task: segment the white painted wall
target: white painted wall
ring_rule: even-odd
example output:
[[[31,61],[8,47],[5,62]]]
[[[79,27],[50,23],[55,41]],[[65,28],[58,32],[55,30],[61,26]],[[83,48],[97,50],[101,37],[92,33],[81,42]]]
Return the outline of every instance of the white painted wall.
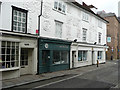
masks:
[[[67,6],[67,13],[65,14],[63,14],[54,10],[54,4],[53,0],[51,3],[51,0],[47,0],[47,1],[43,3],[43,14],[41,18],[41,36],[51,37],[54,38],[58,38],[56,37],[55,36],[55,24],[54,20],[57,20],[63,22],[63,23],[62,36],[63,37],[58,39],[72,40],[77,39],[78,42],[82,42],[82,28],[86,28],[87,30],[87,43],[92,43],[97,42],[98,44],[98,32],[101,32],[102,34],[102,43],[101,43],[102,45],[106,44],[106,23],[101,19],[82,9],[70,4],[65,2],[65,3]],[[82,13],[85,12],[88,14],[89,14],[89,22],[86,22],[82,20]],[[102,28],[98,27],[98,21],[99,19],[102,23]]]
[[[87,30],[87,43],[91,43],[98,42],[98,32],[101,32],[102,34],[102,41],[101,45],[106,44],[106,23],[105,23],[100,19],[88,12],[78,7],[67,2],[65,2],[66,6],[67,6],[66,10],[66,14],[63,14],[54,10],[54,0],[53,1],[49,0],[43,0],[43,14],[41,17],[41,21],[40,32],[41,36],[45,37],[58,38],[56,37],[55,36],[55,21],[53,20],[57,20],[63,22],[62,34],[62,38],[59,39],[72,40],[77,39],[78,42],[82,42],[82,28],[86,28]],[[28,10],[28,20],[27,27],[28,33],[36,34],[36,29],[38,29],[38,16],[40,13],[41,4],[41,0],[34,0],[33,2],[29,1],[30,2],[2,2],[1,11],[1,17],[0,15],[1,20],[1,24],[0,29],[7,30],[11,30],[12,14],[12,5],[23,9]],[[89,22],[86,22],[82,20],[82,13],[85,12],[88,14],[89,14]],[[104,27],[100,28],[98,26],[98,19],[102,21],[102,26]],[[61,0],[59,1],[63,1],[65,0]]]
[[[12,23],[11,25],[12,19],[12,6],[15,6],[22,9],[28,10],[28,12],[27,23],[28,21],[27,26],[28,33],[36,34],[34,33],[36,33],[36,29],[38,29],[38,15],[40,14],[41,0],[35,0],[33,1],[31,0],[27,2],[18,2],[18,0],[15,1],[17,2],[2,2],[1,11],[1,16],[2,14],[1,19],[2,26],[1,24],[0,29],[6,30],[10,30],[11,32],[11,27]]]

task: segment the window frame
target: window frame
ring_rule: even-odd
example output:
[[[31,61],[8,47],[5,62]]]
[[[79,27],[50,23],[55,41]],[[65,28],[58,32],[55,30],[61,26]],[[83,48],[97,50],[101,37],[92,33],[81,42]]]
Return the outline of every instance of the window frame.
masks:
[[[79,62],[83,62],[88,61],[87,55],[88,57],[88,51],[86,50],[79,50],[78,53],[78,60]],[[81,52],[82,53],[82,57],[80,61],[79,58],[79,52]],[[84,51],[85,53],[86,51],[86,60],[83,59],[84,54],[83,56]]]
[[[100,31],[98,34],[98,43],[101,44],[102,38],[102,33]]]
[[[23,33],[27,33],[27,20],[28,14],[28,10],[23,9],[13,6],[12,7],[12,20],[11,31],[14,32]],[[25,26],[25,32],[21,31],[14,31],[13,28],[14,15],[14,10],[16,10],[22,12],[26,14],[26,18],[25,23],[26,21]]]
[[[87,29],[83,28],[82,27],[83,32],[82,30],[82,41],[85,42],[87,41]],[[83,33],[86,32],[85,34]],[[85,41],[84,39],[85,37]]]
[[[63,22],[62,22],[55,20],[55,37],[60,38],[62,38],[62,35],[63,31],[62,33],[63,29]],[[57,23],[61,24],[61,36],[56,35],[57,29],[57,24],[56,26]]]
[[[67,7],[66,9],[66,4],[62,1],[54,0],[54,5],[53,9],[61,13],[66,14],[67,10],[66,11]],[[57,2],[57,8],[55,8],[55,2]],[[61,3],[61,10],[59,10],[59,6]]]
[[[53,50],[53,56],[52,65],[67,64],[69,64],[69,51],[65,50]],[[54,53],[57,52],[60,57],[58,57],[59,59],[59,63],[55,63],[54,58],[55,60],[54,56],[55,57]],[[66,55],[66,62],[64,64],[62,59],[63,57],[63,53],[66,53],[67,57]]]
[[[102,60],[103,56],[102,53],[103,55],[103,51],[98,51],[97,58],[98,60]],[[100,57],[101,57],[101,58],[100,59]]]
[[[85,12],[82,12],[82,20],[88,22],[89,22],[89,14]]]
[[[3,42],[5,43],[3,48],[3,46],[1,46],[1,55],[2,63],[2,67],[0,67],[0,69],[9,69],[19,67],[19,51],[20,45],[19,47],[19,42],[9,41],[5,41],[1,41],[2,44],[0,45],[3,45]],[[2,50],[4,51],[6,52],[2,53]],[[9,60],[7,60],[7,59],[9,55]],[[8,46],[8,42],[10,43]],[[7,52],[8,50],[9,52],[10,53]],[[4,60],[3,58],[4,55]],[[4,49],[5,50],[3,50],[3,49]],[[7,64],[8,64],[8,65],[7,66]]]

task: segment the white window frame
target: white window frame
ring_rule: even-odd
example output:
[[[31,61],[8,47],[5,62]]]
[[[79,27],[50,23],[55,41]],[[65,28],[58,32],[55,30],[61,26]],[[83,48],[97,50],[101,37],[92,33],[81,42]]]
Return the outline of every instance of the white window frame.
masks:
[[[103,57],[102,53],[103,55],[103,52],[102,51],[98,51],[97,58],[99,60],[101,60]]]
[[[98,20],[98,27],[102,28],[102,21]]]
[[[98,43],[101,44],[102,37],[102,33],[99,32],[98,35]]]
[[[86,50],[79,50],[78,53],[78,61],[82,62],[80,61],[88,61],[87,57],[88,55],[88,51]],[[82,52],[82,60],[79,60],[79,52]],[[83,57],[83,52],[86,52],[86,59],[84,60]]]
[[[2,41],[2,43],[5,42],[5,46],[3,48],[1,44],[1,51],[2,51],[2,49],[4,50],[5,49],[5,51],[4,54],[1,52],[1,55],[3,57],[4,56],[5,61],[2,61],[2,67],[0,67],[0,69],[11,69],[11,68],[16,68],[16,67],[19,67],[19,42],[12,42],[12,41]],[[7,51],[8,49],[11,50],[9,51],[11,53],[7,54]],[[10,60],[7,60],[7,58],[9,56],[9,58]],[[8,48],[8,42],[10,43]],[[14,50],[14,55],[12,51]],[[14,56],[14,60],[12,59],[13,57]],[[3,66],[3,64],[6,64]],[[14,66],[11,65],[14,64]],[[7,64],[10,63],[10,64]],[[7,55],[9,55],[7,56]],[[14,45],[14,46],[13,45]],[[17,50],[18,50],[18,51]]]
[[[82,37],[82,41],[85,42],[87,41],[87,29],[83,28],[82,27],[83,32]]]
[[[59,21],[56,21],[55,19],[55,37],[62,38],[62,29],[63,23]]]
[[[57,11],[61,12],[62,13],[66,14],[66,4],[63,2],[62,1],[54,0],[54,7],[53,7]],[[55,3],[57,3],[57,7],[55,6]],[[61,7],[59,8],[59,5],[61,5]],[[56,7],[56,8],[55,7]],[[60,9],[61,9],[61,10]]]
[[[88,22],[89,22],[89,14],[88,14],[84,12],[82,14],[82,20]]]
[[[12,20],[12,31],[16,32],[20,32],[25,33],[27,32],[27,11],[16,7],[13,7],[13,11],[12,15],[13,13]]]

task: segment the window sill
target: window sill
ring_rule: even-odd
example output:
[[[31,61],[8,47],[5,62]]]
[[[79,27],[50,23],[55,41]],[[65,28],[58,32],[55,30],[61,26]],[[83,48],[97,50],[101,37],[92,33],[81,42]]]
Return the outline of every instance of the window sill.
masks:
[[[81,21],[84,21],[88,23],[90,22],[86,20],[81,19],[83,20]]]
[[[64,15],[66,15],[66,13],[60,11],[53,8],[53,10],[58,12]]]
[[[88,62],[88,60],[84,61],[77,61],[81,63]]]
[[[2,69],[4,68],[0,69],[0,73],[2,71],[7,71],[16,70],[20,68],[18,67],[15,67],[11,68],[6,68]]]

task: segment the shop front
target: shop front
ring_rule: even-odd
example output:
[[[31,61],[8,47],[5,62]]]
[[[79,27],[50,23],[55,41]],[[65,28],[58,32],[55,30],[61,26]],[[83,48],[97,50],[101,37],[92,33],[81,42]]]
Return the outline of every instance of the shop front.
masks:
[[[100,63],[105,63],[106,62],[105,57],[106,46],[99,45],[95,45],[87,43],[85,44],[81,43],[77,42],[79,43],[73,43],[71,44],[70,59],[70,68],[74,68],[90,65],[97,64],[97,59],[99,62]]]
[[[39,38],[39,64],[38,71],[39,73],[52,72],[62,70],[69,69],[70,61],[69,63],[70,59],[70,47],[71,43],[70,41],[66,41],[54,39],[44,38]]]
[[[37,37],[33,35],[20,34],[9,32],[9,34],[6,30],[6,32],[2,32],[2,38],[0,40],[0,61],[1,59],[0,68],[0,72],[2,72],[2,79],[7,79],[19,77],[22,75],[29,74],[36,74],[37,72]]]

